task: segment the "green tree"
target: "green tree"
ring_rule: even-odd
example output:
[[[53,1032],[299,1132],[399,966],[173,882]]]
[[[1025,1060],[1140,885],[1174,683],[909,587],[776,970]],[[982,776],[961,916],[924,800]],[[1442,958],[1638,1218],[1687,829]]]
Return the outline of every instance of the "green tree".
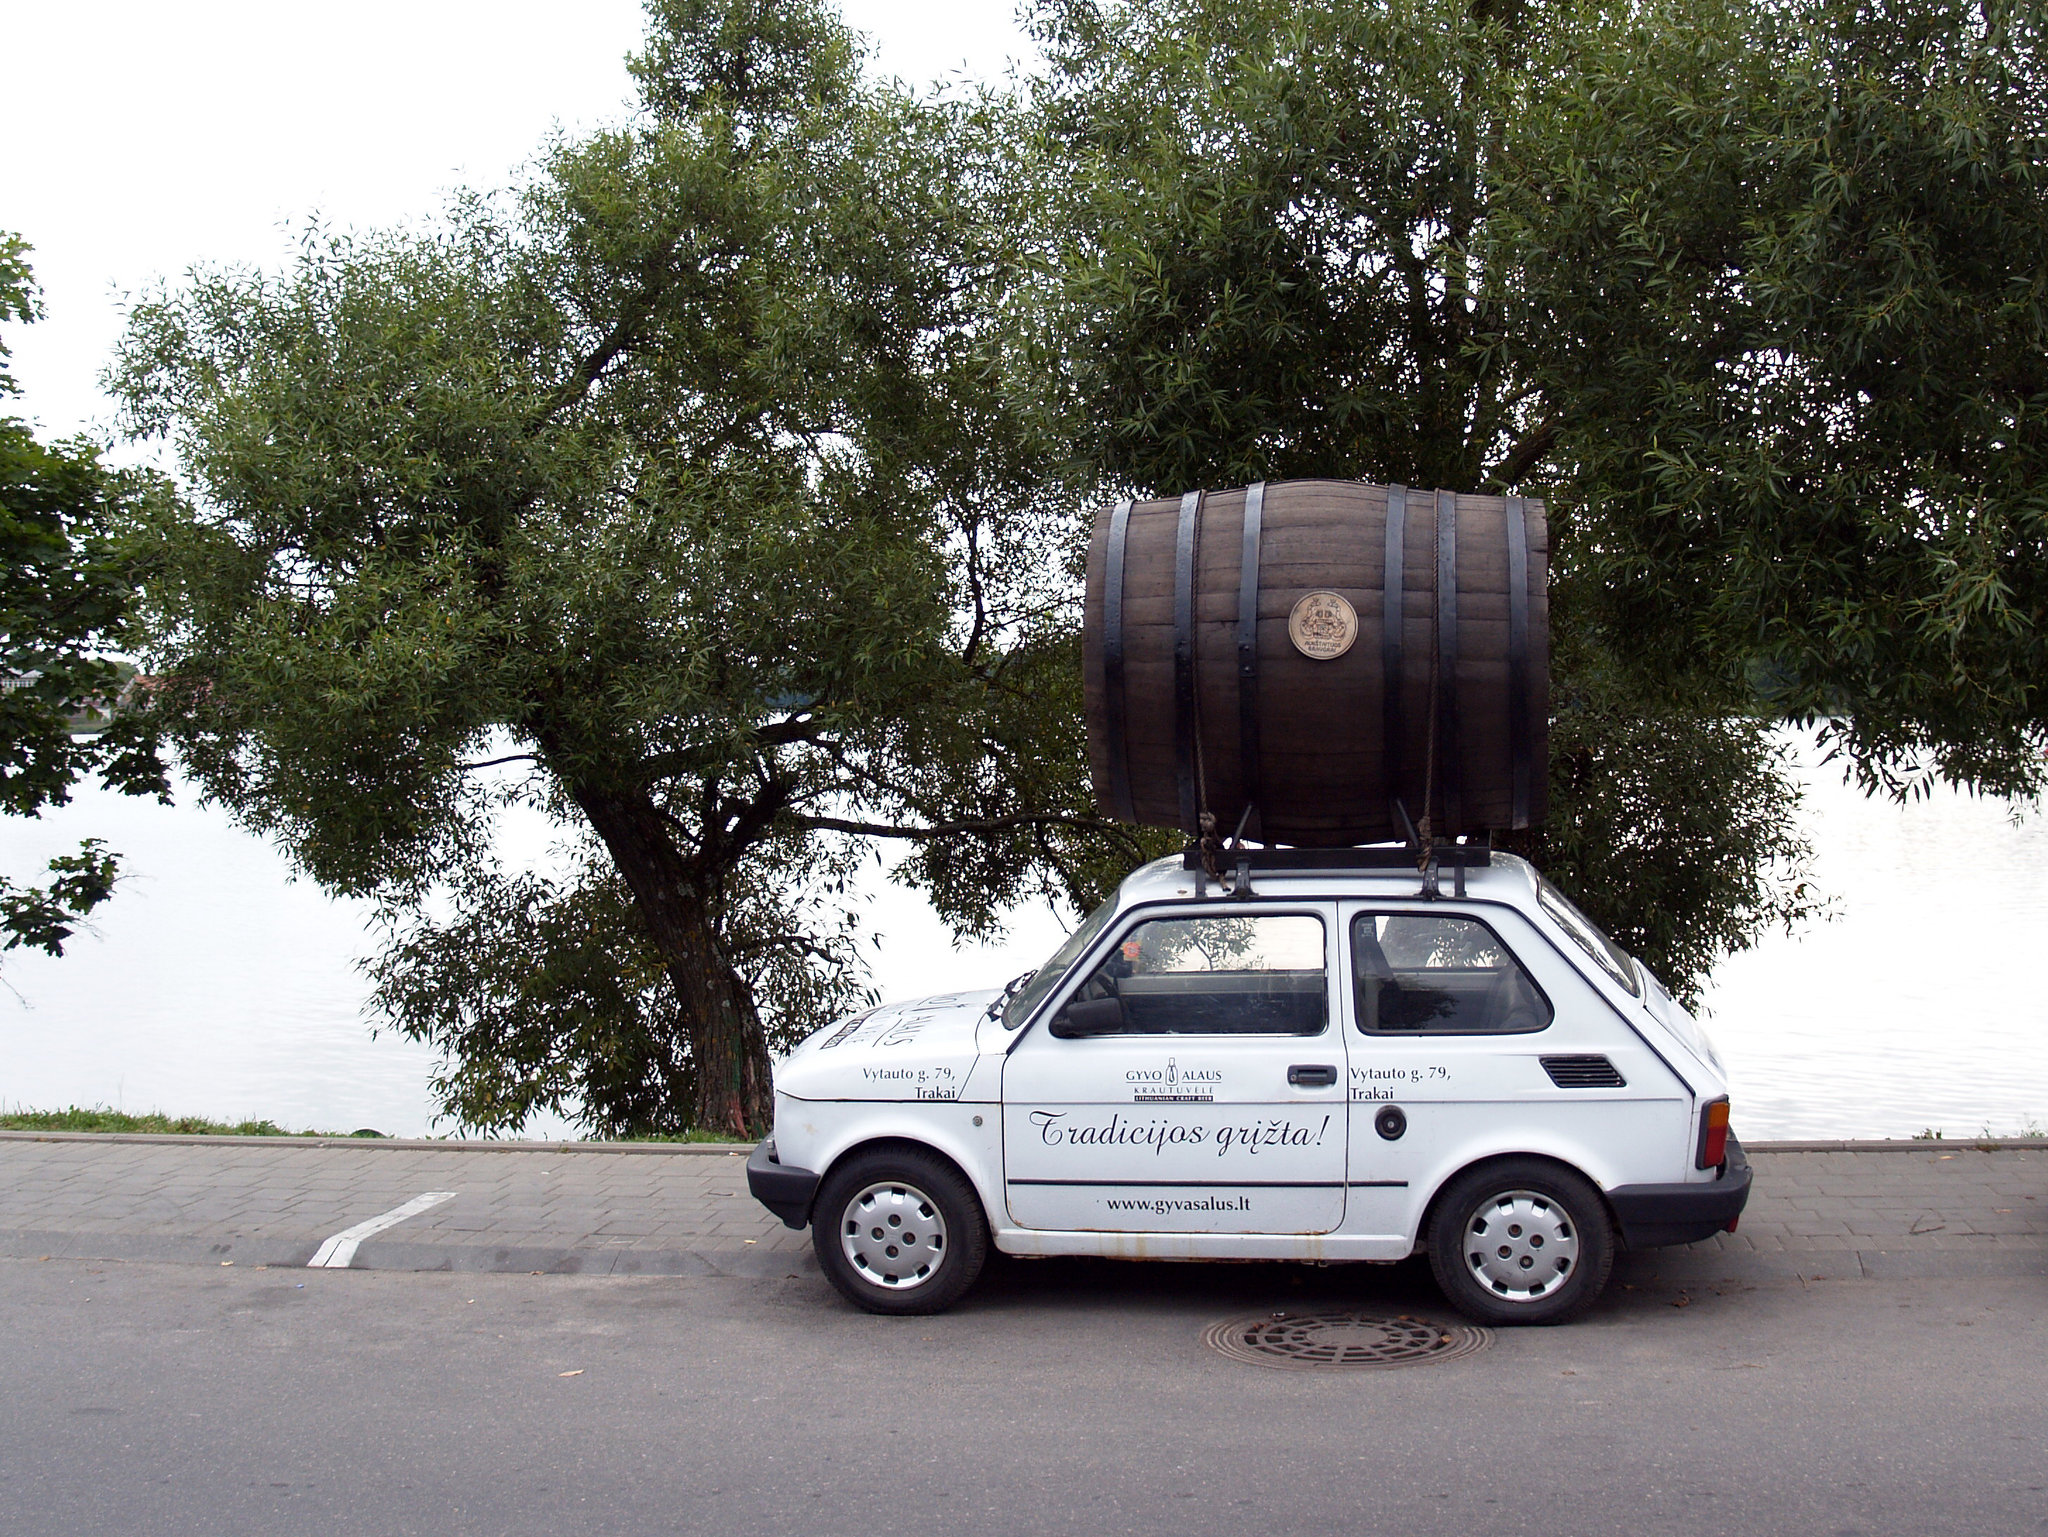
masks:
[[[529,181],[505,195],[463,197],[430,229],[357,238],[313,235],[285,273],[212,272],[137,304],[112,380],[136,432],[174,435],[194,496],[135,520],[157,718],[206,792],[280,843],[326,889],[378,898],[394,931],[373,971],[386,1017],[447,1051],[443,1099],[467,1125],[516,1127],[535,1106],[578,1106],[597,1129],[757,1131],[771,1115],[767,1045],[803,1034],[856,987],[844,885],[878,838],[908,845],[904,872],[962,929],[987,928],[1010,901],[1035,890],[1086,902],[1137,843],[1084,817],[1070,569],[1075,514],[986,318],[1010,266],[982,193],[1004,173],[999,103],[921,103],[863,83],[852,36],[815,0],[656,0],[634,70],[644,106],[625,127],[549,147]],[[497,869],[489,851],[493,812],[508,798],[541,807],[569,832],[572,871],[543,879]]]
[[[92,445],[80,440],[44,445],[19,417],[0,416],[0,698],[0,812],[25,817],[66,802],[80,777],[98,771],[110,787],[129,793],[166,793],[167,786],[146,729],[135,715],[123,715],[95,732],[78,729],[111,716],[122,674],[109,652],[124,621],[129,593],[126,575],[107,543],[107,529],[127,501],[147,490],[148,477],[109,471]],[[99,839],[85,839],[77,852],[51,859],[44,883],[20,885],[0,877],[0,948],[31,947],[57,956],[79,923],[113,893],[119,861]],[[19,235],[0,234],[0,321],[30,322],[42,314],[25,243]],[[6,345],[0,341],[0,399],[19,393]]]
[[[1552,511],[1556,698],[1551,825],[1521,844],[1686,993],[1718,954],[1810,909],[1790,783],[1768,727],[1819,723],[1869,784],[1908,788],[1931,773],[2001,791],[2039,787],[2043,733],[2042,401],[2048,400],[2048,203],[2044,202],[2039,18],[1999,3],[1677,0],[1621,9],[1569,0],[1407,0],[1350,8],[1268,0],[1049,0],[1036,13],[1051,64],[1035,93],[1045,352],[1087,456],[1108,479],[1145,492],[1315,474],[1546,494]]]
[[[2048,678],[2048,59],[2041,8],[1993,0],[1816,0],[1767,5],[1697,0],[1559,39],[1571,89],[1537,92],[1526,120],[1531,154],[1505,188],[1495,237],[1519,287],[1522,364],[1564,437],[1555,465],[1579,518],[1574,541],[1592,621],[1639,670],[1682,679],[1789,719],[1823,723],[1867,787],[1907,794],[1937,778],[2010,794],[2042,788]]]

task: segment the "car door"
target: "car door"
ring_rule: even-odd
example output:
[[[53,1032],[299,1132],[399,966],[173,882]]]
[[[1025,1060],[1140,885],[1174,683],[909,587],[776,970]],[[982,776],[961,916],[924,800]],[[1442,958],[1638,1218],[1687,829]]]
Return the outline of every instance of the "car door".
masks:
[[[1067,1231],[1323,1233],[1342,1223],[1345,1199],[1345,1057],[1334,994],[1337,945],[1335,904],[1250,909],[1211,902],[1198,907],[1143,910],[1126,918],[1086,974],[1073,981],[1009,1054],[1003,1072],[1003,1122],[1007,1200],[1013,1220],[1023,1227]]]
[[[1350,1111],[1348,1232],[1395,1237],[1412,1234],[1434,1181],[1470,1159],[1505,1145],[1631,1146],[1660,1135],[1659,1103],[1674,1090],[1668,1070],[1617,1022],[1562,956],[1516,912],[1499,905],[1369,901],[1343,904],[1349,984],[1345,1003]]]

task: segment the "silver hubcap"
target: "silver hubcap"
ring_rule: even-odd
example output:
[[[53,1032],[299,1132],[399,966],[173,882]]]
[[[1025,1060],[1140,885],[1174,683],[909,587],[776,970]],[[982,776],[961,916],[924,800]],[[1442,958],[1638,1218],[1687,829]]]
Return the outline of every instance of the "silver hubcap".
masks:
[[[1575,1226],[1567,1212],[1550,1198],[1528,1190],[1513,1190],[1494,1196],[1479,1205],[1469,1219],[1464,1236],[1465,1260],[1472,1275],[1485,1290],[1508,1301],[1528,1302],[1552,1293],[1565,1281],[1577,1263],[1580,1248]]]
[[[864,1187],[846,1204],[839,1229],[843,1254],[857,1273],[870,1282],[890,1290],[905,1291],[919,1287],[937,1274],[943,1261],[947,1239],[946,1224],[932,1199],[913,1186],[898,1182],[881,1182]]]

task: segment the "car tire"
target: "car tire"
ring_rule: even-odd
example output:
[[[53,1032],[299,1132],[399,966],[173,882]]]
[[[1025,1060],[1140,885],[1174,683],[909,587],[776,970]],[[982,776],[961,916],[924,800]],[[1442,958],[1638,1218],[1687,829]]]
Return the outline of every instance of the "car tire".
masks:
[[[1435,1207],[1427,1236],[1432,1270],[1447,1300],[1470,1319],[1496,1326],[1559,1324],[1580,1315],[1602,1294],[1611,1270],[1615,1246],[1613,1225],[1603,1197],[1591,1182],[1567,1168],[1536,1158],[1509,1158],[1468,1169],[1446,1188]]]
[[[824,1274],[845,1299],[868,1312],[891,1315],[931,1314],[949,1308],[976,1282],[991,1248],[988,1224],[978,1194],[951,1163],[933,1154],[912,1149],[883,1149],[855,1155],[834,1168],[821,1185],[813,1210],[813,1246]]]

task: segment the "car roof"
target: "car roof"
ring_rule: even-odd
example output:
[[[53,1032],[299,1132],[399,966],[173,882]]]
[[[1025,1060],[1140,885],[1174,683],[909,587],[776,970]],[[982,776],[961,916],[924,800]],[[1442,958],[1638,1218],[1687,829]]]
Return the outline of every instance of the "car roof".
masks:
[[[1259,898],[1336,899],[1367,897],[1414,900],[1420,896],[1422,878],[1414,865],[1404,864],[1388,868],[1335,869],[1323,867],[1269,866],[1288,851],[1260,851],[1261,867],[1249,872],[1253,893]],[[1537,890],[1538,874],[1528,862],[1511,854],[1492,852],[1489,864],[1465,870],[1466,898],[1504,902],[1521,908],[1531,905]],[[1156,902],[1190,899],[1198,896],[1197,873],[1186,868],[1182,855],[1174,855],[1145,865],[1125,879],[1119,891],[1118,910]],[[1445,866],[1438,871],[1441,897],[1453,898],[1457,872]],[[1217,862],[1226,875],[1226,889],[1234,867],[1227,852]],[[1206,893],[1212,900],[1219,894],[1216,881],[1206,880]],[[1390,849],[1372,849],[1369,854],[1383,857]],[[1314,851],[1318,862],[1330,856],[1326,851]]]

